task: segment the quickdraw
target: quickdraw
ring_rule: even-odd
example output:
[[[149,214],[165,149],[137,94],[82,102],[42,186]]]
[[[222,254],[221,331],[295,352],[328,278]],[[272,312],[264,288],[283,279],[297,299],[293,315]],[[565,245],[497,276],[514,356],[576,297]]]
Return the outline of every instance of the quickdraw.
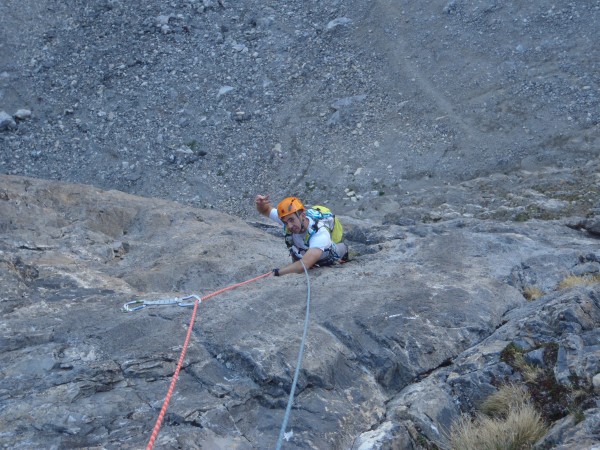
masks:
[[[178,297],[166,299],[152,300],[136,300],[129,302],[125,303],[122,308],[124,312],[131,312],[135,311],[140,310],[148,306],[163,305],[177,305],[181,307],[189,307],[195,305],[196,301],[200,303],[202,299],[198,295],[193,294],[188,296],[182,297]],[[193,298],[193,301],[188,301]]]

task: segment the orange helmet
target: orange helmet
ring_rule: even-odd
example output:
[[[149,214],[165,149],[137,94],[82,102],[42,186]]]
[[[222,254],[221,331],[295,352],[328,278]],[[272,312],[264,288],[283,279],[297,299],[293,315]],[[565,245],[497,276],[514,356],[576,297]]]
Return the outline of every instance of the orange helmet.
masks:
[[[303,204],[298,198],[294,197],[287,197],[280,202],[277,207],[277,210],[279,218],[282,218],[298,211],[302,211],[305,209]]]

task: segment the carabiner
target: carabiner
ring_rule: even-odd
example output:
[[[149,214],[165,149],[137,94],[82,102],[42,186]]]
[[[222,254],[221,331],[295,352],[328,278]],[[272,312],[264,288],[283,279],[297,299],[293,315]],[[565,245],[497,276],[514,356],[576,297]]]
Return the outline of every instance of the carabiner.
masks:
[[[196,301],[201,302],[201,298],[197,295],[193,294],[185,297],[181,297],[179,300],[178,306],[183,307],[195,306]],[[190,303],[187,303],[184,301],[189,299],[194,299],[194,301]]]
[[[144,301],[145,300],[136,300],[124,304],[122,308],[124,312],[131,312],[139,310],[144,308],[147,306]],[[138,305],[140,306],[132,307],[128,306],[131,305]]]
[[[148,306],[152,306],[177,305],[181,307],[187,307],[195,305],[196,301],[201,302],[201,298],[197,295],[194,294],[184,297],[153,300],[135,300],[127,303],[123,305],[124,312],[131,312],[139,310],[144,308]],[[194,301],[190,302],[185,301],[190,299],[194,299]],[[133,307],[129,305],[139,305]]]

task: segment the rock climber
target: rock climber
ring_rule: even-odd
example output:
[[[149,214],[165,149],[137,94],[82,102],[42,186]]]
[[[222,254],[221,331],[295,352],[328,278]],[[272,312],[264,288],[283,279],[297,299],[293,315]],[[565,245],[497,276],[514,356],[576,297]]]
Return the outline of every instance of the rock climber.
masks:
[[[347,245],[341,242],[335,244],[332,240],[330,229],[319,221],[315,221],[307,215],[306,209],[300,200],[295,197],[288,197],[282,200],[275,209],[271,203],[268,195],[257,195],[255,201],[257,209],[259,213],[284,226],[286,240],[293,262],[285,267],[273,269],[273,275],[278,276],[294,273],[303,273],[302,261],[307,269],[316,266],[325,266],[333,264],[339,261],[346,261],[348,257],[348,250]]]

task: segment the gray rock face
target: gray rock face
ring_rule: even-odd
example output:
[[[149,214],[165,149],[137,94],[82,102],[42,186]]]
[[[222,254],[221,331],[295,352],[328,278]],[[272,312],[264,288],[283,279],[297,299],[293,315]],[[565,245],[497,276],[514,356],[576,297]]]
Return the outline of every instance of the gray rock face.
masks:
[[[597,2],[468,2],[461,0],[434,2],[261,0],[29,1],[0,1],[0,112],[0,152],[0,447],[13,449],[70,448],[139,449],[147,444],[178,362],[191,315],[190,307],[154,306],[129,313],[121,311],[126,302],[202,295],[263,274],[289,260],[278,229],[255,218],[254,194],[298,195],[308,204],[327,204],[342,218],[353,259],[346,265],[310,271],[312,318],[284,449],[449,449],[447,431],[461,414],[473,414],[484,399],[508,382],[525,384],[550,427],[539,447],[596,449],[600,446],[599,361],[600,187],[598,70],[600,9]],[[157,444],[160,449],[273,449],[293,380],[305,309],[307,285],[303,277],[264,278],[202,302]],[[531,382],[531,372],[544,382]]]
[[[417,448],[425,441],[447,448],[446,431],[461,413],[470,412],[503,381],[518,380],[523,376],[504,357],[510,343],[554,374],[557,386],[591,388],[581,420],[570,420],[568,412],[554,411],[557,419],[543,441],[561,448],[598,445],[598,394],[591,390],[599,365],[600,284],[560,288],[562,281],[576,270],[583,275],[593,275],[599,254],[597,238],[557,221],[500,222],[473,218],[382,225],[343,216],[349,235],[361,226],[371,232],[374,243],[363,239],[364,252],[343,265],[310,271],[311,322],[284,448],[340,449]],[[275,228],[261,223],[248,223],[218,212],[82,186],[6,176],[0,177],[0,274],[3,286],[0,366],[2,406],[0,444],[11,448],[141,448],[148,442],[180,355],[192,309],[159,305],[126,314],[121,309],[126,302],[142,299],[164,299],[193,294],[204,296],[219,289],[260,275],[288,261],[285,247]],[[307,299],[305,276],[267,277],[201,302],[182,369],[156,443],[157,448],[274,448],[295,369]],[[534,283],[542,292],[541,298],[528,303],[523,292]]]

